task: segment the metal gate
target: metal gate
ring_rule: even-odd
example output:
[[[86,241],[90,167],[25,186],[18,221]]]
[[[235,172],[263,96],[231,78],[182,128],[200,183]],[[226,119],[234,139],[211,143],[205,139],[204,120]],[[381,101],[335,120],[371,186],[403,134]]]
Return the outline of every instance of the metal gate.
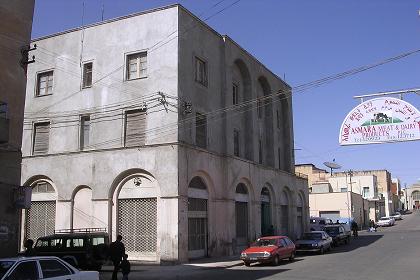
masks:
[[[48,235],[53,234],[55,229],[55,224],[56,202],[54,201],[31,201],[31,208],[27,209],[26,212],[25,239],[31,239],[35,241],[40,237]]]
[[[157,198],[141,198],[137,199],[118,199],[118,233],[122,235],[125,246],[127,252],[132,253],[155,253],[157,250]]]
[[[207,199],[189,198],[188,201],[188,244],[189,258],[194,258],[205,257],[207,254]]]
[[[246,202],[235,202],[236,227],[236,233],[237,245],[239,246],[243,245],[247,245],[248,239],[248,203]]]

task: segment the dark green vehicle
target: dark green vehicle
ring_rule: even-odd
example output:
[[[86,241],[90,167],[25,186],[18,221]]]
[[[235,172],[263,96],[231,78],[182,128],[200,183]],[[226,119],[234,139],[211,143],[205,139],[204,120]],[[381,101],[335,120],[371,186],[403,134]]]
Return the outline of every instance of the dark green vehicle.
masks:
[[[35,254],[39,256],[57,256],[74,266],[80,269],[89,270],[100,270],[103,264],[108,260],[109,236],[105,229],[90,228],[90,229],[65,230],[55,231],[55,234],[38,238],[34,248]]]

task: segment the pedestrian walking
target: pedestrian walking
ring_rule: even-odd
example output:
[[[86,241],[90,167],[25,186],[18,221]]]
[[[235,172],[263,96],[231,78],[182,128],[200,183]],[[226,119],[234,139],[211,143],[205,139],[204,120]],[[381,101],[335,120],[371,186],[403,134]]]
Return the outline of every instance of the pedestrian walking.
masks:
[[[358,224],[353,220],[351,224],[351,229],[353,232],[353,236],[356,237],[358,236]]]
[[[120,266],[123,275],[122,280],[128,280],[128,274],[129,274],[131,270],[131,266],[129,261],[128,260],[128,255],[126,254],[124,254],[123,259]]]
[[[122,236],[118,234],[116,241],[112,242],[110,245],[110,258],[113,263],[114,267],[114,269],[112,275],[112,280],[117,280],[117,275],[120,268],[120,265],[124,255],[125,255],[125,247],[123,243],[122,242]]]

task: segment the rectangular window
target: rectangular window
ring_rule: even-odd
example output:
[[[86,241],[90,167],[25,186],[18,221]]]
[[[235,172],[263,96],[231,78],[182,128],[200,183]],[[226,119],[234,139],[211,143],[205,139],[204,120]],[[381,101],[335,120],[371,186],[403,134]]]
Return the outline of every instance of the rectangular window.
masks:
[[[278,110],[276,110],[276,116],[277,124],[277,128],[280,129],[280,115]]]
[[[281,150],[282,149],[278,148],[278,168],[281,169],[282,169],[282,159]]]
[[[83,64],[83,77],[82,86],[83,88],[87,88],[92,86],[92,80],[93,64],[94,63],[91,62]]]
[[[125,127],[125,146],[128,147],[137,146],[141,146],[145,144],[145,140],[146,136],[145,134],[146,126],[146,110],[143,109],[139,110],[126,111],[125,122],[126,120]]]
[[[42,96],[52,94],[53,88],[53,71],[47,71],[49,72],[40,73],[38,74],[37,79],[37,85],[36,96]]]
[[[0,119],[7,119],[8,108],[7,103],[0,101]]]
[[[81,118],[80,137],[80,150],[84,150],[85,148],[89,146],[90,142],[90,116],[82,116]]]
[[[46,122],[42,123],[36,123],[34,126],[33,147],[33,155],[47,154],[49,149],[49,142],[50,124],[49,122]]]
[[[239,141],[240,137],[239,130],[235,129],[234,132],[234,155],[236,156],[240,156],[240,145],[239,147],[240,143],[240,139]]]
[[[195,60],[195,78],[196,82],[197,82],[205,86],[207,86],[208,82],[207,75],[207,63],[203,60],[199,58],[196,57]]]
[[[370,194],[370,188],[368,187],[363,187],[363,195],[364,197],[368,197]]]
[[[347,192],[347,187],[343,187],[339,190],[342,192]]]
[[[139,53],[133,54],[127,56],[127,64],[126,68],[127,74],[127,80],[129,80],[141,78],[146,78],[147,76],[147,52],[143,52]]]
[[[200,113],[196,113],[196,145],[199,147],[203,148],[207,148],[207,120],[206,116]]]
[[[238,86],[237,84],[233,84],[232,89],[232,93],[233,101],[232,99],[233,105],[237,105],[239,100],[239,91]]]
[[[262,164],[263,162],[263,150],[262,141],[260,138],[258,144],[259,142],[259,164]]]

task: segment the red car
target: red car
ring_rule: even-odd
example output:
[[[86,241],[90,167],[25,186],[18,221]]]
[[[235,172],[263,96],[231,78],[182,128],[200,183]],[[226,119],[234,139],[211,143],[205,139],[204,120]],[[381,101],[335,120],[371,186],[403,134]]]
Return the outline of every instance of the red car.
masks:
[[[250,266],[250,264],[255,262],[264,263],[270,263],[274,265],[279,265],[280,260],[288,258],[291,262],[295,258],[295,254],[296,250],[295,245],[288,237],[284,236],[268,236],[259,238],[251,247],[247,249],[242,252],[240,258],[246,266]]]

